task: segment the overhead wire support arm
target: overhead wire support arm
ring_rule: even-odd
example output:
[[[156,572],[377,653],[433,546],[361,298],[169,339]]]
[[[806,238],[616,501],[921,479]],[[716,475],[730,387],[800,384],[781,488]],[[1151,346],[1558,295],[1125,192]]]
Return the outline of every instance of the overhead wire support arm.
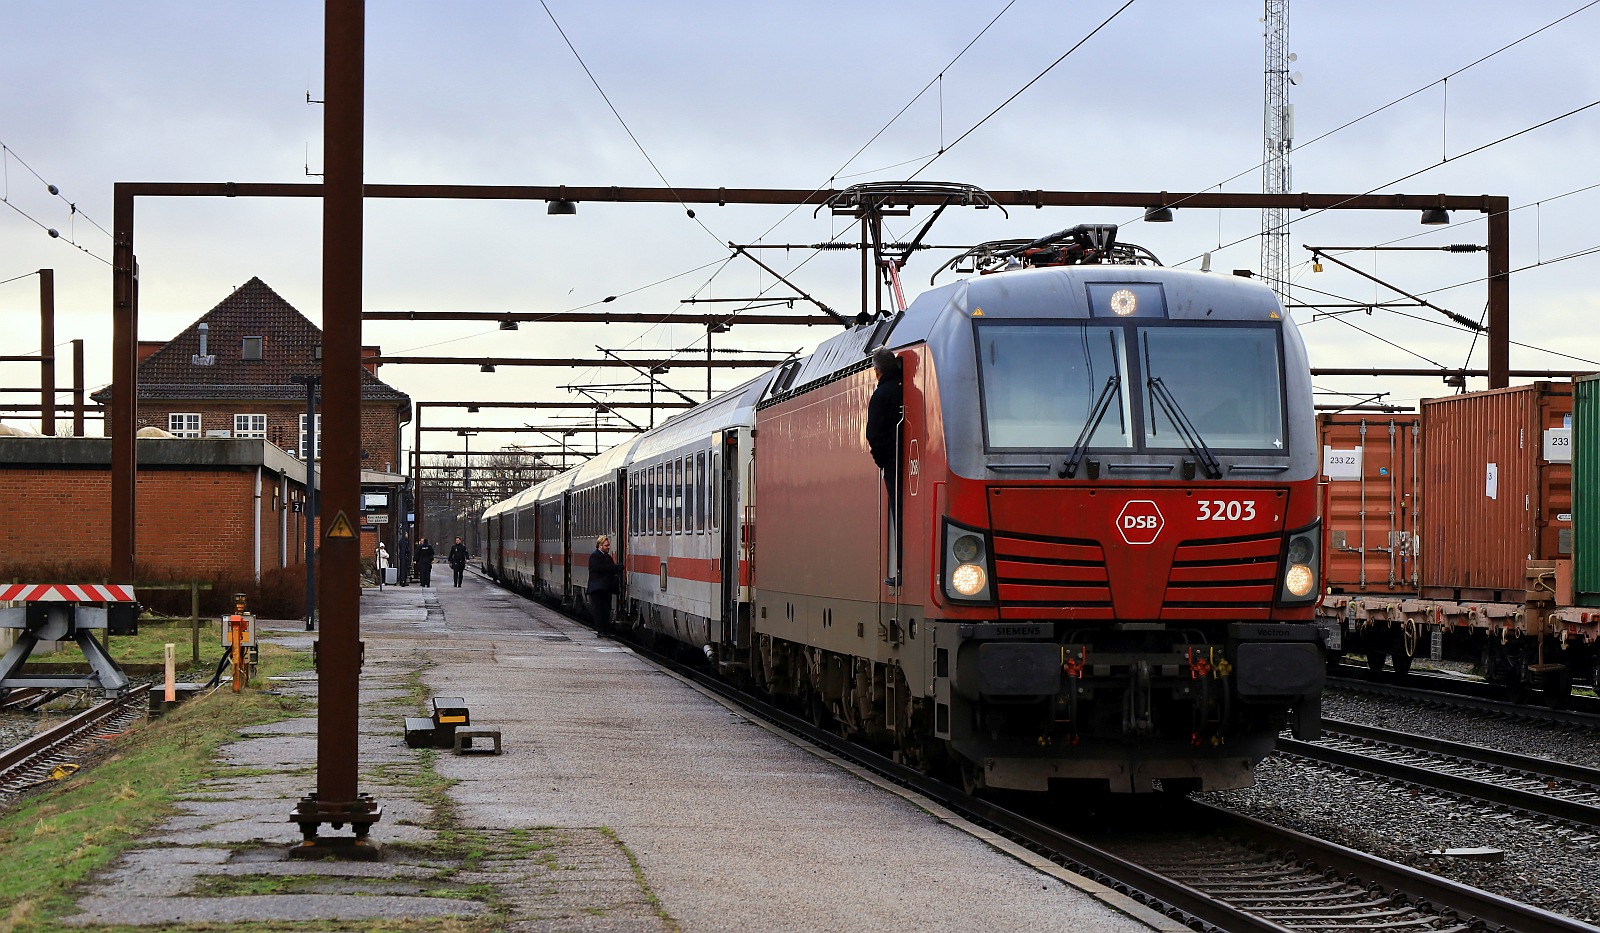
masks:
[[[612,351],[596,345],[596,349],[611,358],[632,368],[644,376],[654,385],[658,385],[663,389],[672,393],[692,405],[699,405],[697,400],[669,386],[657,379],[655,373],[649,371],[657,368],[655,363],[647,363],[645,369],[631,361],[625,360]]]
[[[1487,330],[1482,324],[1431,303],[1420,297],[1368,273],[1325,252],[1325,248],[1306,245],[1304,248],[1311,252],[1314,259],[1321,259],[1334,263],[1371,281],[1396,292],[1424,307],[1437,311],[1457,323],[1475,332],[1483,332]]]
[[[730,241],[727,245],[735,254],[744,256],[772,275],[779,281],[793,290],[803,299],[815,305],[837,323],[848,326],[852,323],[838,312],[819,300],[810,295],[742,247]]]

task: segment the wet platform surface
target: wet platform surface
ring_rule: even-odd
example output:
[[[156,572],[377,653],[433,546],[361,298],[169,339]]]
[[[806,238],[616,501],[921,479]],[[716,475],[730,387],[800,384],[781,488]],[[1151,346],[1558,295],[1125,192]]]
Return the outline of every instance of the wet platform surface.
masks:
[[[744,717],[611,640],[471,574],[462,588],[391,587],[363,591],[361,787],[386,808],[371,836],[386,848],[381,862],[288,861],[285,852],[299,837],[287,816],[295,801],[315,787],[315,718],[262,726],[221,753],[249,776],[206,787],[150,841],[126,855],[82,907],[81,922],[157,926],[183,922],[292,921],[451,916],[511,931],[904,931],[1181,929],[1130,900],[976,833],[929,802],[874,783]],[[422,694],[463,697],[476,724],[501,729],[505,754],[464,756],[405,747],[402,719],[427,714],[415,701]],[[218,876],[295,875],[294,893],[218,897]],[[485,856],[465,867],[438,844],[440,823],[477,843]],[[417,789],[432,770],[452,781],[442,802]],[[263,636],[304,645],[312,636],[295,622]],[[315,696],[314,676],[276,684],[283,691]]]

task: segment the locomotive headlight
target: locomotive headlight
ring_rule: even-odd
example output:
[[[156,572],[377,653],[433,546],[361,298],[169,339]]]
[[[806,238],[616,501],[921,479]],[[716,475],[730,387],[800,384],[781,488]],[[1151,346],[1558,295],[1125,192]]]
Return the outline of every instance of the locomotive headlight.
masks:
[[[985,589],[987,582],[987,574],[983,567],[970,563],[962,563],[955,568],[951,575],[951,587],[962,596],[970,598],[978,595]]]
[[[1293,596],[1301,598],[1305,597],[1312,592],[1315,582],[1315,575],[1309,566],[1302,564],[1293,564],[1286,573],[1284,585],[1286,590]]]
[[[1284,605],[1304,605],[1315,602],[1318,597],[1318,583],[1320,578],[1319,559],[1321,528],[1319,523],[1289,534],[1284,551],[1285,561],[1278,602]]]
[[[942,583],[944,594],[951,599],[962,602],[993,602],[993,593],[989,582],[992,575],[990,539],[988,533],[980,529],[966,527],[947,518],[943,524],[942,547]]]

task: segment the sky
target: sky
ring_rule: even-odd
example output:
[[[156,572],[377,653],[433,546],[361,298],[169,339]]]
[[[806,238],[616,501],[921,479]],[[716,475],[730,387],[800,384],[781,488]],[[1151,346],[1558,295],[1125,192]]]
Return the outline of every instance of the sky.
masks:
[[[1261,191],[1264,28],[1261,2],[1156,0],[689,3],[382,0],[367,5],[365,164],[369,183],[815,188],[913,177],[1008,190]],[[85,339],[90,388],[110,382],[112,189],[115,182],[315,182],[322,158],[322,92],[322,5],[301,0],[8,3],[0,36],[0,356],[38,352],[38,268],[55,269],[58,342]],[[1512,340],[1513,369],[1600,370],[1600,232],[1582,219],[1600,209],[1600,3],[1583,0],[1364,2],[1290,0],[1295,192],[1505,195],[1512,205]],[[576,216],[549,216],[541,203],[368,200],[363,284],[367,310],[544,312],[588,308],[664,315],[705,310],[682,300],[788,293],[725,243],[814,244],[855,232],[823,211],[755,206],[700,207],[692,220],[676,205],[581,204]],[[142,199],[137,210],[142,340],[167,340],[254,276],[320,323],[320,203],[312,200]],[[1084,222],[1110,222],[1172,266],[1259,269],[1260,212],[1179,209],[1174,224],[1144,224],[1137,210],[947,210],[927,238],[940,246],[1036,236]],[[704,353],[704,329],[685,325],[525,324],[514,334],[487,322],[366,322],[363,339],[389,355],[598,357],[598,350]],[[1330,315],[1292,308],[1315,367],[1485,366],[1486,346],[1424,307]],[[1329,264],[1313,273],[1304,247],[1485,243],[1483,214],[1456,212],[1449,227],[1424,227],[1410,211],[1291,214],[1292,300],[1370,303],[1396,298],[1394,291]],[[379,376],[417,400],[571,400],[567,386],[627,383],[624,370],[387,365]],[[1399,288],[1476,321],[1485,310],[1484,254],[1361,250],[1341,258]],[[758,253],[799,287],[849,314],[860,306],[859,254],[800,249]],[[833,329],[749,325],[717,337],[716,349],[810,351]],[[1452,392],[1437,379],[1317,379],[1318,388],[1407,403]],[[491,410],[444,416],[461,425],[512,426],[558,418]],[[903,274],[911,298],[953,251],[919,252]],[[0,386],[37,385],[37,364],[0,364]],[[705,371],[677,369],[665,380],[703,398]],[[928,213],[890,223],[891,238],[906,238]],[[496,434],[476,446],[543,441],[538,435]],[[721,370],[713,387],[731,388],[755,371]]]

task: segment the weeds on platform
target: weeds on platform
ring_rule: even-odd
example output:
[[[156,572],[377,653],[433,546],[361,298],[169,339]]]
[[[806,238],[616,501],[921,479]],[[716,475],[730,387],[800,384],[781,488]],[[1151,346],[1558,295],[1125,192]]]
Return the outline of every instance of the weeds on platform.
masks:
[[[239,695],[220,691],[193,699],[169,712],[166,716],[107,742],[95,762],[65,781],[39,790],[0,814],[0,851],[5,853],[7,870],[0,874],[0,933],[52,933],[65,927],[62,919],[75,911],[74,902],[93,873],[105,867],[149,829],[173,813],[177,798],[226,770],[214,762],[217,747],[237,739],[241,729],[297,716],[306,708],[302,700],[255,691]],[[276,674],[305,666],[303,654],[267,644],[262,651],[262,675]]]

